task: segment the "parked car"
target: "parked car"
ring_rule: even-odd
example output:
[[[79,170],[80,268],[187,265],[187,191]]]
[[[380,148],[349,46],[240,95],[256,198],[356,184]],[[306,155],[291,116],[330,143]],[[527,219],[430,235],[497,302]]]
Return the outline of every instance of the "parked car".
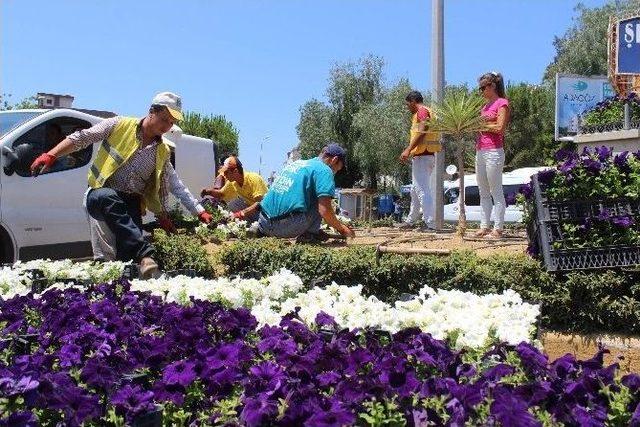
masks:
[[[531,176],[540,171],[546,169],[546,167],[528,167],[514,170],[503,174],[503,190],[506,200],[512,199],[522,185],[529,183]],[[467,221],[479,222],[481,215],[480,198],[475,174],[464,176],[465,190],[465,208]],[[448,222],[457,222],[459,217],[459,204],[458,200],[459,192],[459,180],[453,181],[445,181],[444,206],[444,220]],[[508,204],[505,211],[505,222],[521,222],[523,211],[514,204]]]
[[[110,115],[97,116],[102,112],[91,110],[61,109],[36,109],[32,110],[13,110],[0,112],[0,164],[2,168],[0,175],[0,262],[10,262],[40,258],[79,258],[92,256],[88,223],[82,203],[83,195],[87,187],[87,176],[89,167],[98,150],[97,144],[58,159],[51,171],[34,178],[29,171],[30,164],[39,154],[52,148],[59,140],[51,140],[50,130],[53,126],[65,136],[78,129],[87,128],[99,122]],[[195,194],[211,182],[216,173],[217,157],[217,145],[211,140],[183,134],[179,127],[175,126],[164,137],[174,144],[171,160],[184,184]],[[145,219],[149,222],[153,218],[148,215]]]

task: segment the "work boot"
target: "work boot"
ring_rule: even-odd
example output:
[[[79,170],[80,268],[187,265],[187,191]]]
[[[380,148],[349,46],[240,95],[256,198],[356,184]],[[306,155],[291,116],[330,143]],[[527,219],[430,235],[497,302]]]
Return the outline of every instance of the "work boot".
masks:
[[[412,229],[416,226],[415,225],[414,223],[407,222],[403,222],[403,223],[397,226],[397,228],[407,230]]]
[[[140,275],[143,280],[146,280],[152,278],[156,278],[160,276],[159,268],[156,262],[150,257],[143,257],[140,262]]]

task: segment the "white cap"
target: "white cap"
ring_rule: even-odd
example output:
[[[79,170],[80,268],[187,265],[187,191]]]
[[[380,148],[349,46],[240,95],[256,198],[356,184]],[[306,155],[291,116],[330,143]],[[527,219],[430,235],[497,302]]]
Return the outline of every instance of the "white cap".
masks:
[[[184,119],[182,112],[182,102],[180,96],[171,92],[161,92],[154,97],[152,101],[152,105],[159,105],[166,106],[170,113],[175,119],[180,121]]]

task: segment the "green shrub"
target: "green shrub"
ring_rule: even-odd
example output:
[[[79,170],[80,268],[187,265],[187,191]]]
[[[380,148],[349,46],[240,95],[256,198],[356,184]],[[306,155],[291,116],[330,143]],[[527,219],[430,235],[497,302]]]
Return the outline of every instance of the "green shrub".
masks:
[[[493,255],[488,258],[479,257],[472,252],[455,252],[447,257],[416,255],[410,256],[385,254],[376,263],[375,248],[354,246],[337,250],[318,246],[291,245],[287,242],[269,239],[238,242],[225,248],[219,256],[228,273],[251,277],[261,277],[284,267],[300,275],[307,286],[324,285],[333,281],[342,285],[363,285],[363,292],[389,302],[395,301],[402,293],[416,294],[423,285],[444,289],[454,289],[482,294],[501,292],[512,288],[527,301],[542,304],[541,325],[546,328],[565,331],[586,332],[615,332],[640,333],[640,273],[607,271],[591,272],[579,272],[558,276],[544,272],[539,263],[524,255]]]
[[[166,271],[181,269],[194,269],[197,275],[207,278],[213,277],[213,266],[210,260],[207,252],[201,242],[192,235],[175,234],[167,235],[163,230],[155,230],[153,236],[153,243],[156,250],[156,254],[155,258],[161,268]]]

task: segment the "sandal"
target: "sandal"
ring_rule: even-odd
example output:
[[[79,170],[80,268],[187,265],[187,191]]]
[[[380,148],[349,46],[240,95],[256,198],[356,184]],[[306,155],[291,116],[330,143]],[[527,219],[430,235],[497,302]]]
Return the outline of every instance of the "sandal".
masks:
[[[495,229],[488,233],[485,238],[487,239],[494,240],[498,240],[502,239],[503,235],[502,230],[497,230]]]
[[[491,232],[492,231],[488,228],[482,228],[480,229],[474,233],[472,235],[473,238],[481,238],[486,236],[490,234]]]

